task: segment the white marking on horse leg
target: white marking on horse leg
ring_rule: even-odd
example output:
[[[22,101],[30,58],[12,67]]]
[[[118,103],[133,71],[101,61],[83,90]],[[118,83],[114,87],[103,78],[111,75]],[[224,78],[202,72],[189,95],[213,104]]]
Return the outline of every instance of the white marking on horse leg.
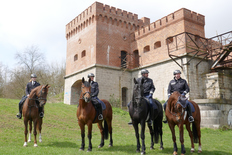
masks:
[[[42,142],[42,136],[40,132],[39,135],[39,142]]]
[[[29,133],[28,142],[31,142],[31,133]]]
[[[200,146],[199,145],[198,152],[202,152],[202,147]]]
[[[37,147],[39,145],[35,144],[34,143],[34,147]]]
[[[191,152],[194,152],[196,150],[193,148],[191,148]]]
[[[187,114],[187,113],[185,110],[184,119],[185,121]]]
[[[26,147],[27,146],[27,142],[24,142],[24,145],[22,146]]]

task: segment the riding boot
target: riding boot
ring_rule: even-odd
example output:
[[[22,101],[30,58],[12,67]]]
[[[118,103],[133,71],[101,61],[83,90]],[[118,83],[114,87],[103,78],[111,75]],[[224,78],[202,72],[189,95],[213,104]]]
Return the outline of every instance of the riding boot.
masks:
[[[188,105],[187,107],[187,111],[189,118],[188,119],[190,123],[194,122],[194,119],[192,115],[191,105]]]
[[[165,114],[165,121],[164,119],[163,123],[167,123],[167,121],[168,123],[167,118]],[[166,106],[164,106],[164,113],[166,110]]]
[[[102,109],[102,107],[101,103],[98,103],[98,109],[99,113],[98,118],[99,120],[103,120]]]
[[[19,104],[19,113],[15,116],[17,116],[17,118],[21,119],[22,117],[22,105],[23,105],[21,101]]]

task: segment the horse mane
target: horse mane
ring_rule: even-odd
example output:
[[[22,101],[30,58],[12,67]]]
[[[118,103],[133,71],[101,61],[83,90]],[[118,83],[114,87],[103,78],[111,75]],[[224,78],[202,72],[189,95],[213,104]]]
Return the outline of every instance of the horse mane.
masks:
[[[32,90],[29,95],[30,99],[31,98],[35,95],[37,90],[41,87],[43,87],[41,85],[39,86],[35,87],[37,88],[32,89]]]

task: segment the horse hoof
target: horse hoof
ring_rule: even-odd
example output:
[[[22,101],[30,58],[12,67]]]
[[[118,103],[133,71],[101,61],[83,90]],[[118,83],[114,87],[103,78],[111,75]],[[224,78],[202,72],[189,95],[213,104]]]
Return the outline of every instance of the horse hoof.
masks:
[[[93,149],[88,149],[87,152],[91,152],[92,150]]]
[[[198,150],[198,153],[201,153],[202,151],[203,150]]]
[[[101,144],[100,146],[99,144],[98,148],[102,148]]]
[[[195,151],[194,148],[191,148],[191,151],[189,152],[193,153]]]
[[[79,149],[79,151],[84,151],[84,149]]]
[[[34,147],[38,147],[38,145],[36,144],[34,144]]]
[[[31,140],[28,140],[28,142],[31,142]]]
[[[139,151],[141,150],[136,150],[137,153],[141,152]]]
[[[108,147],[112,147],[114,145],[110,144],[109,145]]]
[[[177,152],[175,151],[174,150],[173,155],[177,155]]]
[[[162,147],[160,147],[160,150],[164,150],[164,148]]]
[[[24,145],[22,146],[26,147],[27,146],[27,142],[24,142]]]
[[[154,148],[155,147],[150,147],[150,150],[153,150]]]
[[[141,152],[141,155],[147,154],[145,152]]]
[[[42,142],[42,140],[39,140],[39,142]]]

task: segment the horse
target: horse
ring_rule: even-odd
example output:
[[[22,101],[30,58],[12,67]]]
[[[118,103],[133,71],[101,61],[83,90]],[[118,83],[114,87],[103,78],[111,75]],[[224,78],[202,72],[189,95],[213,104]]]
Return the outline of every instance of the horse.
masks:
[[[51,87],[47,84],[48,85],[39,86],[33,89],[32,90],[25,102],[23,106],[22,112],[24,119],[25,132],[24,130],[25,137],[24,144],[23,146],[27,146],[27,142],[28,126],[28,121],[29,123],[29,135],[28,142],[31,142],[31,135],[32,127],[32,123],[33,121],[34,131],[33,130],[34,137],[34,147],[35,147],[39,146],[37,144],[36,134],[37,136],[37,129],[39,132],[39,142],[42,142],[41,129],[42,131],[42,119],[39,115],[39,107],[41,107],[45,106],[47,99],[48,88]],[[37,103],[35,102],[39,102],[39,104]]]
[[[85,125],[89,126],[88,127],[88,136],[89,144],[87,152],[92,151],[92,145],[91,141],[92,135],[92,125],[93,123],[97,123],[100,130],[101,136],[101,142],[98,148],[100,148],[104,146],[104,139],[108,139],[108,134],[110,134],[110,140],[109,147],[113,146],[112,131],[112,109],[111,105],[108,101],[103,99],[102,101],[105,103],[106,109],[102,111],[103,116],[103,120],[98,120],[97,115],[97,113],[92,103],[91,102],[91,88],[90,83],[91,79],[88,80],[90,81],[85,81],[84,76],[82,79],[82,89],[79,100],[79,104],[76,115],[77,115],[78,123],[81,130],[81,136],[82,140],[81,144],[80,151],[83,151],[85,147]],[[104,119],[104,129],[102,123]]]
[[[172,134],[172,138],[174,145],[174,150],[173,155],[176,155],[178,150],[177,148],[175,132],[175,126],[177,125],[179,129],[180,140],[181,144],[181,155],[184,155],[186,151],[184,145],[184,139],[183,135],[184,131],[183,127],[184,123],[189,134],[191,142],[191,152],[194,152],[194,143],[199,143],[198,153],[200,153],[202,152],[201,145],[201,134],[200,127],[201,119],[199,106],[194,102],[192,101],[190,101],[193,105],[195,109],[195,113],[194,111],[192,114],[194,118],[194,122],[192,124],[192,130],[191,132],[190,123],[186,116],[187,114],[183,105],[180,101],[181,95],[179,92],[175,91],[169,98],[167,102],[167,107],[165,113],[167,118],[168,124]]]
[[[141,133],[142,147],[141,154],[145,154],[145,133],[144,135],[145,129],[145,125],[146,121],[149,116],[150,108],[145,98],[143,93],[144,89],[143,86],[144,80],[138,81],[134,78],[134,85],[132,99],[131,103],[129,106],[129,112],[132,122],[135,131],[135,135],[137,140],[137,148],[136,152],[140,152],[140,147],[141,147],[140,143],[139,136],[138,124],[140,123],[141,127]],[[161,103],[157,100],[153,99],[153,100],[158,107],[158,113],[155,113],[151,118],[153,122],[153,127],[148,125],[151,137],[151,145],[150,149],[154,149],[154,140],[155,138],[155,143],[158,143],[159,139],[159,135],[161,139],[160,144],[160,150],[165,149],[163,148],[162,133],[163,135],[162,126],[163,112]]]

